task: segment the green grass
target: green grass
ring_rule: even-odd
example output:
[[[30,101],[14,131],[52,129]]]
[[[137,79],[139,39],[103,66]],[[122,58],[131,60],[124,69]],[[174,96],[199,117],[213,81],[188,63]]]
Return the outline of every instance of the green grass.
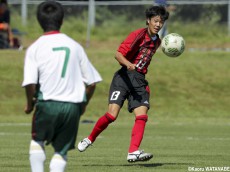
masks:
[[[197,118],[202,117],[209,118],[213,118],[217,117],[226,118],[229,116],[230,108],[228,105],[230,101],[229,84],[230,83],[229,72],[230,65],[228,55],[229,57],[229,52],[186,52],[181,56],[177,58],[170,58],[165,56],[159,50],[153,59],[147,76],[151,90],[151,100],[152,108],[150,113],[154,113],[157,118],[176,117],[182,118],[186,117]],[[23,79],[23,59],[25,52],[23,51],[9,51],[0,51],[1,60],[0,67],[0,79],[1,101],[0,106],[1,110],[0,114],[2,121],[9,120],[13,120],[15,114],[18,114],[17,121],[23,114],[23,109],[25,100],[24,89],[20,87]],[[104,51],[103,46],[95,49],[94,47],[87,49],[87,52],[92,62],[100,72],[103,78],[103,82],[98,85],[95,95],[88,109],[88,113],[97,116],[101,114],[106,110],[108,91],[112,76],[119,66],[114,58],[114,48]],[[97,107],[97,112],[95,112],[94,108],[95,104]]]
[[[220,167],[225,166],[229,166],[230,153],[229,144],[229,140],[230,124],[225,121],[221,121],[221,123],[214,123],[204,120],[203,121],[194,123],[190,121],[178,122],[164,122],[156,123],[151,115],[146,128],[145,136],[141,147],[148,151],[154,153],[154,158],[148,162],[142,163],[133,163],[131,164],[126,161],[127,152],[133,120],[132,116],[123,115],[113,124],[106,130],[102,133],[93,146],[89,148],[86,152],[80,153],[76,150],[69,152],[67,169],[66,171],[73,172],[77,171],[88,172],[98,172],[102,171],[111,172],[117,171],[124,172],[128,171],[133,172],[144,171],[169,172],[173,171],[178,172],[183,172],[187,171],[188,167],[204,167],[215,166]],[[28,148],[30,137],[29,133],[30,129],[30,125],[25,124],[5,125],[4,123],[0,125],[0,140],[1,162],[0,160],[1,171],[8,172],[22,172],[29,171]],[[78,140],[88,135],[94,124],[81,124],[79,129]],[[47,160],[45,166],[48,172],[49,161],[53,152],[51,146],[46,147]]]
[[[134,119],[127,111],[127,105],[125,104],[118,119],[102,134],[90,149],[83,153],[74,150],[69,153],[67,171],[96,172],[103,171],[110,172],[118,171],[131,172],[142,171],[171,172],[187,172],[189,167],[224,166],[229,166],[230,153],[229,144],[230,121],[229,117],[230,109],[230,94],[229,90],[230,80],[230,73],[229,52],[211,52],[188,51],[190,47],[224,47],[229,44],[229,38],[223,28],[218,26],[222,32],[217,32],[216,27],[209,27],[209,32],[200,25],[188,24],[183,27],[176,22],[169,25],[170,32],[177,32],[184,36],[187,49],[179,58],[167,58],[161,51],[157,52],[152,61],[147,77],[151,90],[151,107],[144,139],[141,147],[147,151],[154,153],[154,159],[145,163],[128,164],[126,160],[131,131]],[[9,50],[0,50],[0,57],[0,160],[0,171],[7,172],[21,172],[30,171],[28,156],[32,115],[25,115],[23,111],[25,102],[24,89],[20,87],[23,79],[23,63],[25,51]],[[97,121],[98,117],[104,114],[107,109],[107,99],[109,87],[113,74],[120,67],[114,58],[115,52],[119,44],[132,29],[144,26],[142,22],[129,23],[129,27],[120,29],[120,25],[109,21],[101,26],[92,30],[90,47],[86,49],[88,56],[103,77],[103,82],[97,85],[96,91],[82,119]],[[86,21],[70,19],[64,23],[63,30],[85,46],[86,26]],[[13,17],[13,23],[22,31],[28,32],[23,38],[23,42],[26,47],[40,35],[41,31],[35,21],[29,21],[31,27],[24,27],[16,24],[21,20],[17,17]],[[78,141],[89,134],[94,124],[80,124],[78,136]],[[49,161],[53,153],[50,145],[46,149],[47,156],[46,171],[48,171]]]
[[[149,120],[147,124],[145,135],[141,148],[153,153],[155,158],[148,162],[131,164],[127,163],[126,159],[132,126],[134,121],[133,116],[128,114],[126,104],[122,110],[119,117],[98,139],[91,148],[82,154],[75,150],[69,152],[67,171],[97,172],[102,171],[110,172],[119,171],[129,172],[144,171],[169,172],[173,171],[178,172],[188,171],[188,167],[229,166],[230,153],[229,144],[230,121],[229,116],[230,108],[229,104],[230,100],[229,89],[230,78],[229,71],[230,65],[228,52],[191,52],[187,51],[181,56],[177,58],[170,58],[158,51],[151,64],[147,76],[151,90],[151,108],[149,112]],[[30,170],[28,158],[28,150],[30,139],[30,127],[31,116],[23,113],[25,101],[24,91],[21,87],[21,83],[23,78],[23,60],[25,51],[8,50],[0,51],[0,100],[0,153],[0,160],[1,171],[8,172],[24,172]],[[119,66],[113,57],[116,45],[111,44],[109,50],[104,43],[99,45],[94,45],[86,50],[92,62],[99,71],[104,79],[102,83],[98,84],[95,94],[85,114],[82,119],[92,120],[96,121],[107,109],[107,100],[109,85],[114,72]],[[77,142],[89,134],[94,124],[81,124],[79,130]],[[53,153],[51,146],[46,147],[47,156],[46,167],[46,171],[48,171],[49,161]]]

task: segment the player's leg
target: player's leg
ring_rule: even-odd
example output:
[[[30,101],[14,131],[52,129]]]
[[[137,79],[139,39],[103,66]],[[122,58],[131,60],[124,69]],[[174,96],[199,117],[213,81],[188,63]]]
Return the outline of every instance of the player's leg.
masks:
[[[65,169],[67,162],[67,156],[64,156],[59,153],[56,152],[53,156],[50,162],[50,164],[49,169],[50,167],[50,172],[64,172],[65,170]]]
[[[130,112],[134,112],[135,116],[135,120],[132,131],[130,144],[129,151],[127,159],[130,162],[141,161],[145,161],[150,159],[153,157],[152,154],[147,153],[143,153],[145,152],[139,150],[140,145],[142,141],[145,129],[145,126],[148,119],[148,117],[147,113],[150,106],[149,103],[149,99],[150,93],[148,85],[148,83],[145,79],[144,76],[137,73],[135,73],[134,79],[132,83],[134,88],[131,93],[128,100],[129,102],[129,107],[128,107]]]
[[[39,103],[37,103],[37,106],[35,111],[33,115],[32,128],[32,139],[30,144],[29,153],[29,158],[32,172],[43,172],[44,170],[44,162],[46,158],[44,146],[44,141],[46,140],[43,136],[45,132],[45,126],[47,126],[48,125],[44,125],[43,121],[45,120],[46,114],[40,111],[41,107]]]
[[[31,140],[29,154],[30,154],[29,159],[30,159],[31,171],[34,172],[43,172],[44,170],[44,162],[46,158],[46,157],[44,149],[44,143],[40,141]]]
[[[99,134],[107,128],[109,124],[115,121],[119,113],[128,94],[128,90],[123,88],[126,87],[126,84],[121,76],[119,72],[117,72],[114,76],[113,80],[110,87],[109,96],[109,105],[108,110],[104,115],[99,118],[94,127],[92,131],[88,137],[79,142],[78,146],[78,150],[81,152],[84,151],[95,141]]]
[[[93,143],[96,139],[99,134],[107,128],[109,124],[115,121],[118,115],[120,110],[120,106],[116,104],[109,104],[108,110],[103,116],[99,118],[94,127],[91,133],[88,137],[89,140]]]
[[[139,150],[140,145],[143,138],[146,123],[148,119],[147,112],[148,108],[144,106],[137,107],[139,108],[134,109],[135,118],[135,122],[132,130],[131,139],[128,156],[127,157],[128,162],[145,161],[146,161],[152,158],[154,156],[150,153],[146,153],[143,151]]]
[[[68,151],[75,148],[75,144],[78,131],[79,123],[81,112],[81,104],[66,103],[56,102],[52,102],[52,104],[50,104],[50,110],[53,109],[53,113],[59,114],[58,115],[55,121],[54,130],[53,129],[54,134],[52,138],[52,146],[54,147],[55,153],[52,158],[50,162],[50,172],[64,172],[67,164],[67,155]]]
[[[99,118],[90,134],[88,137],[79,142],[78,146],[78,150],[81,152],[84,151],[95,141],[99,134],[107,128],[109,124],[115,121],[118,115],[120,110],[120,106],[116,104],[109,104],[109,106],[108,110],[104,115]]]
[[[131,141],[129,149],[129,153],[139,150],[139,147],[143,138],[145,127],[146,123],[148,119],[147,112],[148,108],[144,106],[137,107],[139,108],[134,109],[135,119],[134,125],[132,131],[131,137]]]

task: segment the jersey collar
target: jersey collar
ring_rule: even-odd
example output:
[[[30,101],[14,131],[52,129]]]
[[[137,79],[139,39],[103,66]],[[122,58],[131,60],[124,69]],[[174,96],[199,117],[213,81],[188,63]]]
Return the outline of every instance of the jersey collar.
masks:
[[[53,31],[45,32],[44,35],[46,35],[57,34],[61,32],[57,30],[58,31]]]

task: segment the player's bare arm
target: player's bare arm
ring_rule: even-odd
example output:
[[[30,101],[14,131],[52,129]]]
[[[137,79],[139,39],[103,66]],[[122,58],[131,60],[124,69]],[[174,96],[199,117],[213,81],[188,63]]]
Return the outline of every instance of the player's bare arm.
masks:
[[[135,70],[136,65],[134,64],[133,64],[126,59],[122,54],[123,53],[121,53],[117,51],[115,55],[115,58],[121,65],[126,66],[128,70]]]
[[[86,86],[86,91],[87,103],[85,104],[88,104],[94,93],[96,86],[96,85],[94,82],[93,84]]]
[[[34,96],[36,92],[36,84],[32,84],[25,86],[25,87],[27,102],[27,103],[24,110],[25,113],[28,114],[32,112],[34,108],[35,101],[36,101],[34,97]]]
[[[96,83],[92,83],[94,84],[88,85],[86,87],[86,95],[87,101],[84,103],[82,103],[82,114],[80,115],[83,115],[86,109],[86,107],[88,104],[93,95],[96,88]]]

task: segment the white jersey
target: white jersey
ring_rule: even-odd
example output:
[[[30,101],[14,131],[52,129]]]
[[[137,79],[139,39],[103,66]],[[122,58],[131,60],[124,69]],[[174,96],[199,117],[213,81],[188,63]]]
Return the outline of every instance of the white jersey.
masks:
[[[62,33],[56,33],[42,36],[31,45],[28,49],[26,53],[24,65],[24,79],[22,85],[23,87],[30,84],[38,84],[40,88],[39,89],[39,95],[38,99],[45,100],[51,100],[77,103],[85,101],[85,85],[90,85],[90,84],[99,82],[102,80],[101,77],[89,60],[82,46],[72,39],[66,35]]]

